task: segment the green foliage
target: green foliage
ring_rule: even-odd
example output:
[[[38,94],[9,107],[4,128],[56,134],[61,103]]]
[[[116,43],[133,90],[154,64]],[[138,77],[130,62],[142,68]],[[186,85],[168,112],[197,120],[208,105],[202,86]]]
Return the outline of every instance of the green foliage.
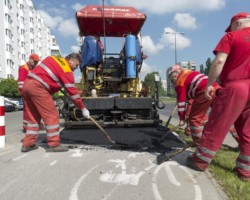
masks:
[[[155,79],[154,75],[156,74],[160,75],[159,74],[158,72],[154,72],[147,74],[144,79],[144,81],[142,81],[142,85],[143,87],[148,86],[150,89],[150,96],[154,96],[155,92]],[[159,83],[158,84],[159,96],[166,96],[166,92],[163,87],[161,82]]]
[[[216,179],[224,189],[225,193],[228,195],[229,199],[239,200],[244,199],[249,199],[250,193],[250,182],[245,182],[240,180],[236,175],[233,170],[235,166],[235,162],[237,157],[239,153],[237,148],[227,147],[229,146],[223,146],[220,150],[216,155],[216,156],[213,160],[209,168]]]
[[[229,198],[229,199],[236,200],[249,199],[250,193],[250,182],[245,182],[239,179],[238,177],[233,170],[235,166],[236,158],[238,157],[239,153],[239,152],[238,148],[234,148],[229,146],[223,145],[216,155],[212,162],[209,166],[209,170],[212,174],[213,176],[223,189],[226,194]],[[184,133],[183,129],[180,129],[176,131],[187,144],[191,144],[193,142],[192,141],[191,137],[185,136]],[[195,148],[191,148],[194,150],[195,152]]]
[[[18,92],[18,85],[17,80],[12,79],[14,78],[11,78],[7,79],[1,80],[0,85],[0,95],[3,96],[12,98],[16,98],[20,97],[19,93]]]
[[[212,63],[211,58],[208,58],[206,62],[206,67],[204,71],[204,74],[208,75],[210,68]]]
[[[172,86],[169,90],[168,96],[171,97],[176,97],[176,93],[174,88]]]
[[[200,73],[204,74],[204,65],[202,63],[200,66]]]

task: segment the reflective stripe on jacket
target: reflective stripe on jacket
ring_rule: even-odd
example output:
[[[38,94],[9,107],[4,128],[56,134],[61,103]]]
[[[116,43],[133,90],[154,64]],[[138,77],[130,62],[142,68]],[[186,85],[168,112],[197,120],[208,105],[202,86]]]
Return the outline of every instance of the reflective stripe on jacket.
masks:
[[[28,63],[27,63],[23,65],[22,64],[19,68],[18,75],[18,91],[20,95],[22,94],[22,90],[24,82],[28,75],[29,71],[31,71],[31,69]]]
[[[186,101],[189,99],[193,99],[196,94],[201,91],[204,91],[206,87],[207,80],[207,76],[196,71],[192,71],[187,69],[183,69],[179,75],[178,75],[175,88],[177,95],[178,114],[180,119],[181,120],[185,120],[186,105]]]
[[[81,109],[85,108],[85,106],[82,101],[81,97],[77,90],[75,86],[73,73],[69,65],[67,60],[63,58],[52,56],[48,56],[50,57],[45,58],[41,63],[36,66],[28,76],[31,78],[35,79],[43,84],[46,89],[52,94],[58,92],[61,88],[65,88],[70,97],[79,108]]]

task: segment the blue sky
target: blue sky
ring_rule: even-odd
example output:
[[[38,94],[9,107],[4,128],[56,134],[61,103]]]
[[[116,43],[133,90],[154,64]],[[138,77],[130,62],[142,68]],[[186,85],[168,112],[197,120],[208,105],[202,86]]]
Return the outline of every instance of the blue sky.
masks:
[[[162,79],[166,79],[166,69],[175,63],[175,48],[174,35],[165,34],[166,31],[173,32],[184,32],[184,35],[177,35],[176,39],[177,53],[177,61],[194,61],[196,65],[205,64],[207,58],[214,58],[212,52],[219,40],[223,35],[226,28],[229,24],[231,17],[238,12],[250,12],[250,0],[152,0],[104,0],[104,5],[130,6],[134,7],[147,15],[147,19],[142,29],[142,43],[144,53],[149,56],[143,63],[141,76],[142,80],[146,74],[155,71],[159,72]],[[87,5],[93,4],[98,5],[102,5],[102,0],[33,0],[33,4],[35,8],[41,15],[44,19],[44,23],[51,28],[51,33],[56,36],[60,48],[64,56],[72,52],[77,52],[79,47],[78,28],[75,19],[75,12]],[[122,47],[122,43],[116,42],[116,46],[110,44],[115,51],[119,51]],[[75,74],[76,80],[80,80],[80,69]]]

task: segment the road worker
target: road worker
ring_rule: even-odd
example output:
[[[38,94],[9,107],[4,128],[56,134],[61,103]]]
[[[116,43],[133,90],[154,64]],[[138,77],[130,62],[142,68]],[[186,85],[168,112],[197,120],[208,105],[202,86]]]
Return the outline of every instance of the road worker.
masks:
[[[39,56],[36,54],[31,54],[29,57],[29,61],[19,67],[18,76],[18,91],[21,96],[22,96],[22,91],[24,82],[27,77],[29,72],[37,65],[40,60]],[[25,133],[26,128],[27,124],[27,120],[26,119],[27,113],[26,108],[24,103],[23,112],[23,132]]]
[[[233,16],[229,26],[226,30],[226,34],[222,37],[213,52],[215,57],[210,68],[206,90],[205,94],[207,99],[211,100],[211,99],[214,94],[214,88],[213,83],[219,76],[222,88],[218,90],[216,99],[213,103],[213,107],[206,125],[203,132],[201,141],[194,154],[187,158],[187,164],[192,168],[199,171],[203,171],[206,170],[217,152],[220,148],[228,131],[233,123],[239,138],[239,146],[240,152],[236,162],[236,171],[239,178],[245,181],[250,181],[250,134],[249,130],[250,124],[250,47],[250,13],[242,12]]]
[[[190,103],[188,111],[189,112],[188,117],[187,127],[186,134],[188,134],[188,128],[190,128],[191,135],[194,142],[197,143],[201,137],[203,127],[207,118],[206,114],[213,101],[215,96],[214,94],[211,100],[207,100],[204,95],[205,90],[207,82],[207,76],[198,72],[187,69],[183,69],[178,65],[173,65],[169,73],[169,77],[171,81],[175,86],[176,93],[177,95],[177,99],[178,113],[180,121],[179,122],[179,126],[184,126],[185,122],[186,106],[186,102],[189,101]],[[215,82],[213,84],[216,88],[219,85]],[[189,100],[194,99],[191,101]]]
[[[74,78],[73,71],[79,66],[81,62],[81,58],[79,54],[75,53],[72,53],[64,58],[54,56],[50,56],[41,61],[29,74],[27,78],[24,83],[22,92],[24,100],[25,105],[27,109],[28,116],[27,120],[28,122],[25,136],[23,141],[23,145],[21,149],[22,152],[27,152],[38,148],[38,145],[36,143],[38,138],[39,124],[41,118],[43,119],[47,133],[48,152],[59,152],[68,151],[68,147],[60,145],[59,126],[59,115],[54,103],[53,99],[51,95],[64,88],[67,93],[72,100],[82,111],[83,117],[88,118],[90,117],[89,112],[86,108],[75,86],[74,82]]]

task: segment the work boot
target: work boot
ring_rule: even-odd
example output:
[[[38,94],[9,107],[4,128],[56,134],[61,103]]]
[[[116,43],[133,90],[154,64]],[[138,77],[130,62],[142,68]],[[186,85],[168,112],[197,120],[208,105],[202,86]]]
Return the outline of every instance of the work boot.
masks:
[[[186,160],[186,164],[191,168],[197,171],[204,171],[206,170],[202,169],[195,165],[195,164],[193,160],[192,156],[188,156]]]
[[[59,145],[58,146],[54,146],[53,148],[53,146],[49,146],[47,150],[45,151],[48,152],[65,152],[69,150],[69,148],[65,146]]]
[[[22,146],[21,151],[22,152],[27,152],[38,149],[38,145],[36,144],[35,144],[31,146]]]
[[[243,181],[248,182],[250,181],[250,177],[247,177],[240,174],[239,173],[236,167],[235,168],[234,166],[233,171],[238,177],[240,179]]]

